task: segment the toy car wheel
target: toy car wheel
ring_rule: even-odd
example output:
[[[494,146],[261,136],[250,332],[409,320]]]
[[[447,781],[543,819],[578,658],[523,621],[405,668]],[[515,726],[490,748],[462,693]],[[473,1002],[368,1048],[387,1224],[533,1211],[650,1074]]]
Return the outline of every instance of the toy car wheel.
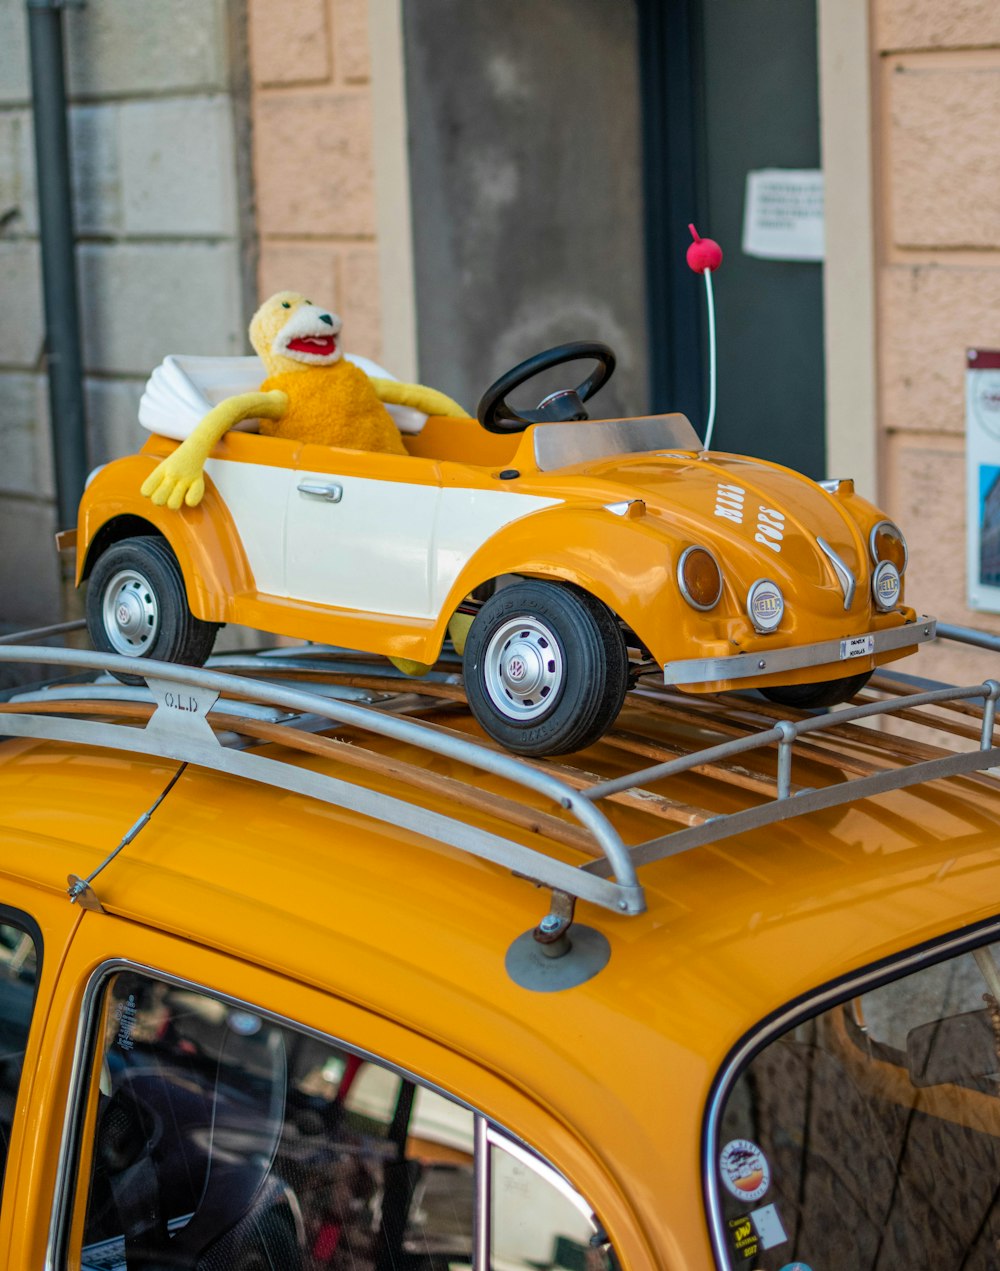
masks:
[[[203,664],[211,651],[220,624],[199,620],[189,610],[183,578],[176,557],[166,542],[159,537],[135,537],[113,545],[98,559],[90,578],[87,597],[87,626],[93,645],[97,650],[131,657],[150,658],[198,666]],[[116,677],[127,683],[143,683],[140,677],[120,674]]]
[[[504,587],[482,606],[470,630],[464,653],[465,688],[472,713],[487,734],[514,753],[537,756],[567,753],[585,748],[605,733],[621,709],[627,685],[628,657],[619,623],[605,605],[583,591],[567,585],[531,580]]]
[[[780,705],[801,709],[821,708],[848,701],[864,688],[871,676],[870,671],[846,678],[809,684],[779,686],[760,689],[761,693],[768,699]]]

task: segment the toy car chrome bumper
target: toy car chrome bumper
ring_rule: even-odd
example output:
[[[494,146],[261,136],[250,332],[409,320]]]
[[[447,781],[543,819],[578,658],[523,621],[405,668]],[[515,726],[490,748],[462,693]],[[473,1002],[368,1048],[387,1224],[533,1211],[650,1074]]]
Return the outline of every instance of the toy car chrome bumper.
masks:
[[[664,664],[664,683],[672,685],[701,684],[766,676],[816,666],[832,665],[920,644],[934,638],[936,634],[936,620],[923,615],[914,622],[876,632],[811,644],[704,659],[685,659]]]

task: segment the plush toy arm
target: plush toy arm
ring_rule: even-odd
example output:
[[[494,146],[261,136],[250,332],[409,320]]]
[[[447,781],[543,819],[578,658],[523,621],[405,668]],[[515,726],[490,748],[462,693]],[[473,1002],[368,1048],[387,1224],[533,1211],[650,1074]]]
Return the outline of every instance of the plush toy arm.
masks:
[[[384,403],[410,407],[429,415],[463,418],[469,418],[468,413],[452,399],[443,393],[429,387],[382,378],[371,377],[371,382],[379,399]]]
[[[203,466],[213,447],[232,426],[244,419],[261,417],[279,420],[287,409],[288,401],[286,393],[275,390],[267,393],[256,392],[238,395],[226,399],[212,409],[178,448],[158,465],[141,486],[141,493],[157,505],[179,510],[183,504],[194,508],[201,500],[204,493]]]

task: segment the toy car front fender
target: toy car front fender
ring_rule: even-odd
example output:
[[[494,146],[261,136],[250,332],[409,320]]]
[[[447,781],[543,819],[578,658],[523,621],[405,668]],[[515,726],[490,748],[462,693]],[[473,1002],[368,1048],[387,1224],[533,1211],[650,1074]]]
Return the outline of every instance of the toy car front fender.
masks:
[[[676,563],[687,542],[675,541],[637,505],[635,515],[624,508],[614,512],[601,505],[584,507],[562,505],[536,512],[505,528],[476,552],[459,575],[443,608],[440,632],[443,639],[444,624],[464,598],[482,584],[507,574],[553,579],[578,585],[610,608],[657,657],[665,657],[669,649],[710,636],[716,640],[725,639],[726,619],[697,612],[685,604],[676,581]]]
[[[235,599],[255,591],[253,576],[229,513],[211,482],[206,480],[205,496],[197,507],[176,511],[157,506],[138,492],[142,483],[159,461],[159,456],[142,453],[113,462],[98,471],[84,493],[78,513],[76,578],[77,586],[88,576],[95,562],[106,547],[123,538],[146,534],[159,534],[170,544],[183,574],[191,613],[205,621],[224,622],[235,621]]]

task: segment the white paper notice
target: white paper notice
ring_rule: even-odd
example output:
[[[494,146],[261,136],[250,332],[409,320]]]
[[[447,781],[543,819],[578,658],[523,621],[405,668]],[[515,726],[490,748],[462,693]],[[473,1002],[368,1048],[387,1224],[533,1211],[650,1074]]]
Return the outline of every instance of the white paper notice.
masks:
[[[747,255],[769,259],[795,261],[821,261],[824,256],[824,176],[821,170],[798,170],[767,169],[747,173],[742,248]]]

